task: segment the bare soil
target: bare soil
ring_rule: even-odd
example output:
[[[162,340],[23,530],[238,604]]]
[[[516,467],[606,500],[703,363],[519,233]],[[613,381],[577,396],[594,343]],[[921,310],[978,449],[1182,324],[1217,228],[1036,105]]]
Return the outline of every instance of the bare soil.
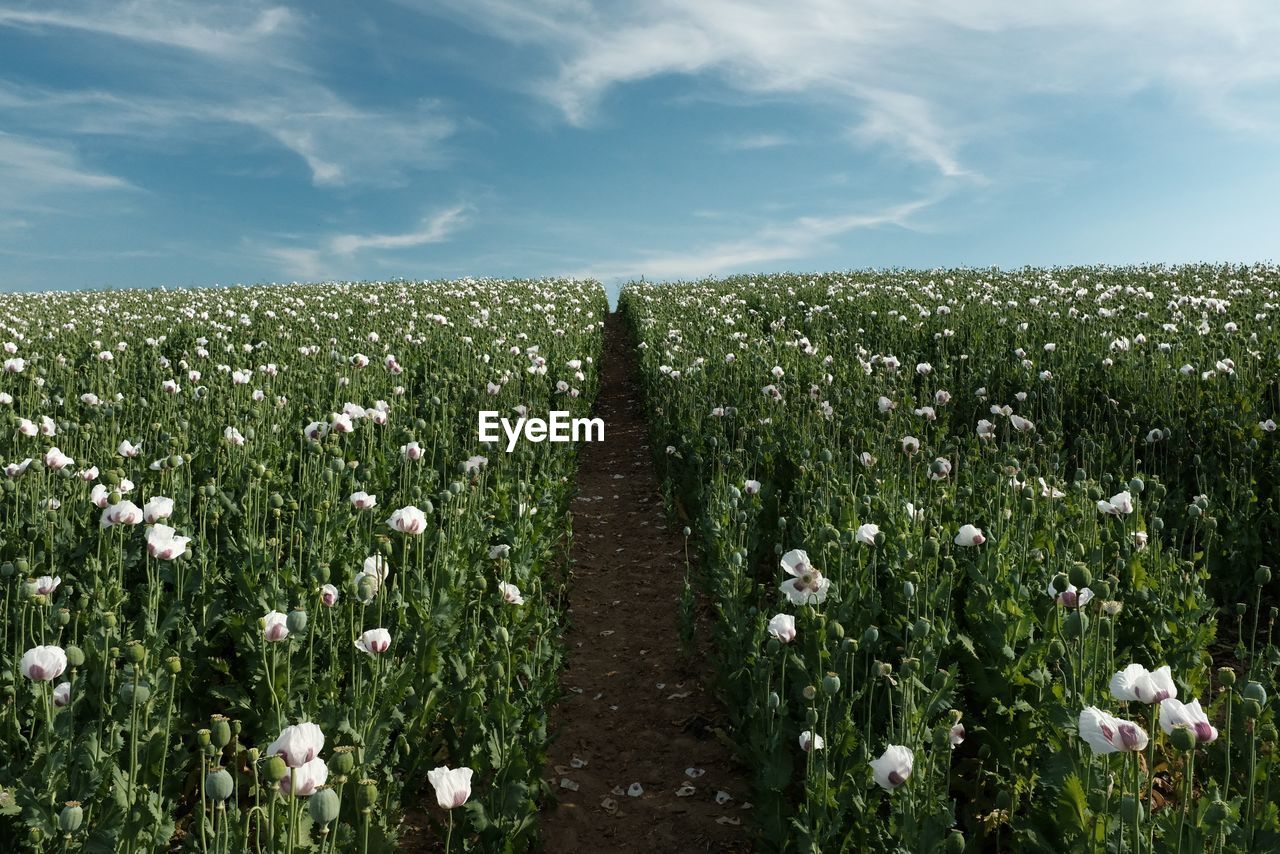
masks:
[[[620,316],[607,316],[597,413],[606,422],[605,441],[583,446],[573,517],[574,538],[568,587],[567,667],[562,677],[564,697],[551,712],[553,739],[546,776],[556,799],[542,813],[544,848],[558,852],[740,852],[750,850],[748,785],[729,748],[716,737],[724,722],[723,710],[705,686],[711,678],[704,663],[688,661],[680,652],[679,603],[685,568],[684,539],[666,520],[635,375],[634,354]]]

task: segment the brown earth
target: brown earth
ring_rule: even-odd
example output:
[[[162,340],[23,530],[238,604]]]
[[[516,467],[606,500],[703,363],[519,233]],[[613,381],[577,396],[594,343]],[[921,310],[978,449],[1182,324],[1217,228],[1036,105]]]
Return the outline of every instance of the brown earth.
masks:
[[[715,736],[724,724],[724,712],[704,686],[711,678],[706,666],[681,657],[678,622],[685,563],[684,538],[667,523],[650,450],[631,347],[622,319],[616,313],[607,317],[597,412],[606,424],[605,441],[583,446],[573,516],[574,537],[568,590],[567,667],[561,678],[565,696],[551,712],[553,742],[545,775],[557,800],[543,809],[542,821],[545,849],[556,852],[740,852],[750,850],[748,785],[729,748]],[[635,783],[644,791],[636,797],[626,793]]]

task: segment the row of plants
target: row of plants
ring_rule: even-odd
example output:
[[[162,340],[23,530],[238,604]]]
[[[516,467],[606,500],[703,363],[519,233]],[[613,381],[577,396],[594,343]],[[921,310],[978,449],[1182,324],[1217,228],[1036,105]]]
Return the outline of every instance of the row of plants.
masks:
[[[421,842],[450,849],[523,850],[532,842],[546,739],[546,714],[560,665],[560,574],[576,458],[571,446],[525,443],[510,453],[477,443],[477,411],[587,414],[595,395],[606,296],[597,284],[579,282],[467,280],[12,296],[0,298],[0,668],[0,850],[384,851],[397,847],[408,823],[427,827]]]
[[[624,289],[619,303],[634,337],[658,461],[671,504],[702,558],[690,572],[686,596],[710,602],[719,688],[744,760],[756,775],[753,812],[763,848],[782,851],[1251,851],[1280,849],[1280,797],[1267,782],[1276,762],[1274,619],[1270,555],[1277,528],[1276,382],[1280,335],[1271,318],[1280,288],[1277,268],[1193,266],[766,276]]]

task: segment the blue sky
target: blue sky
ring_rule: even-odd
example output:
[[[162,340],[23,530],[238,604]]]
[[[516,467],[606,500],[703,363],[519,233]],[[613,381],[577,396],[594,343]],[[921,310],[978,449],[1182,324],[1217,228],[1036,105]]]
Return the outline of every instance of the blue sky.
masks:
[[[0,290],[116,286],[195,285],[348,278],[568,275],[671,280],[726,273],[873,267],[1277,259],[1280,223],[1280,7],[1269,0],[1106,2],[863,0],[648,0],[397,0],[393,2],[8,2],[0,0]]]

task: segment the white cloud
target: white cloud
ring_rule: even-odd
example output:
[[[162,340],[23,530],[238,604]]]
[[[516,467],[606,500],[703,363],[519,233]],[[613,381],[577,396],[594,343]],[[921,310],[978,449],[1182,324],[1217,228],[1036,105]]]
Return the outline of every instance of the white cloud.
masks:
[[[530,88],[558,108],[569,123],[590,124],[604,94],[615,87],[672,74],[701,76],[753,98],[804,101],[834,117],[844,116],[855,140],[921,163],[949,178],[976,177],[971,151],[1033,115],[1039,122],[1054,121],[1054,107],[1044,97],[1064,95],[1123,99],[1143,89],[1158,88],[1188,101],[1196,111],[1229,128],[1280,129],[1277,93],[1280,82],[1280,6],[1269,0],[1146,0],[1122,4],[1106,0],[1007,2],[1003,0],[796,0],[782,5],[771,0],[655,0],[637,5],[582,0],[400,0],[429,14],[447,13],[475,28],[513,43],[543,48],[553,67]]]
[[[724,138],[723,143],[724,147],[731,150],[750,151],[775,148],[793,144],[794,140],[788,135],[775,132],[761,132],[751,134],[728,136]]]
[[[366,106],[351,101],[321,81],[322,54],[312,57],[313,23],[284,7],[250,1],[197,4],[135,0],[128,2],[93,0],[53,12],[44,6],[0,7],[0,27],[19,27],[54,40],[68,29],[102,41],[105,57],[120,50],[119,40],[131,41],[135,59],[145,58],[154,68],[149,74],[103,89],[59,89],[0,82],[0,120],[51,136],[99,135],[129,138],[137,146],[199,144],[228,129],[249,128],[302,159],[315,186],[403,185],[412,171],[437,168],[447,161],[442,145],[457,129],[439,103],[425,98],[406,104]]]
[[[608,282],[641,277],[657,281],[694,278],[732,271],[740,272],[764,265],[807,258],[834,239],[855,231],[886,226],[911,229],[911,216],[937,203],[939,197],[929,197],[867,213],[851,213],[823,216],[805,216],[786,221],[766,224],[744,237],[716,242],[686,250],[649,252],[634,258],[596,264],[579,274]]]
[[[4,185],[11,193],[16,187],[37,188],[104,190],[129,188],[129,183],[121,178],[84,167],[73,150],[56,142],[26,138],[0,131],[0,185]]]
[[[377,253],[395,252],[444,242],[466,225],[471,205],[460,203],[423,218],[420,228],[410,232],[383,234],[363,234],[347,233],[328,236],[313,246],[271,246],[260,249],[263,256],[277,263],[288,275],[311,280],[345,277],[359,265],[352,264],[355,255],[365,255],[363,265],[382,262]]]

